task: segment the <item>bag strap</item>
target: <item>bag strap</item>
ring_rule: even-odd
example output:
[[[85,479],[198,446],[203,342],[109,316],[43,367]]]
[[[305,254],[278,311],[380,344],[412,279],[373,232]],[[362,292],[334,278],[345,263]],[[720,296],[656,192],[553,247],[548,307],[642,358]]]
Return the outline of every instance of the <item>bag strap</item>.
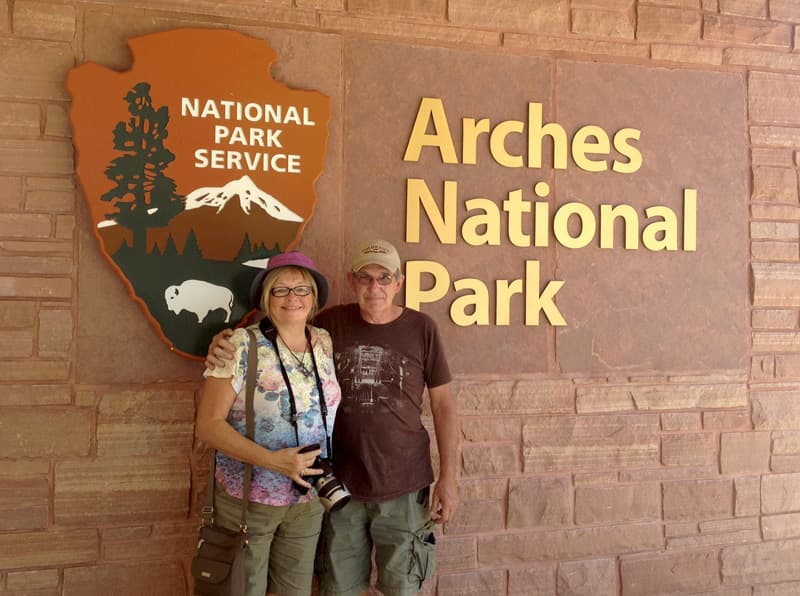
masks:
[[[248,361],[246,376],[246,401],[245,405],[246,417],[246,437],[254,441],[254,400],[255,380],[257,368],[257,349],[255,333],[248,329],[249,340]],[[202,510],[203,525],[212,525],[215,501],[214,495],[216,462],[216,449],[212,461],[205,501],[205,505]],[[240,528],[245,534],[247,530],[246,518],[249,506],[249,499],[252,477],[252,464],[245,462],[242,495],[242,513],[240,523]]]

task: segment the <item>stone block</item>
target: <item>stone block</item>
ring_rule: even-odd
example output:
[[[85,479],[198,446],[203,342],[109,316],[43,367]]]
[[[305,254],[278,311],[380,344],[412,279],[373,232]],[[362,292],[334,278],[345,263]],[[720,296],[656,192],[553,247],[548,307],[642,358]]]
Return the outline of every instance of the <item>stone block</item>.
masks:
[[[777,455],[772,455],[770,462],[770,470],[775,473],[796,472],[800,472],[800,455],[787,455],[783,456]]]
[[[97,432],[97,456],[123,457],[154,456],[177,457],[190,451],[193,444],[195,407],[193,393],[189,391],[154,390],[150,391],[121,391],[102,394],[98,409]]]
[[[466,444],[462,445],[463,473],[467,476],[492,476],[516,474],[519,470],[519,457],[517,445],[512,444]]]
[[[573,472],[619,468],[655,466],[659,465],[659,418],[657,414],[636,414],[624,416],[611,415],[544,417],[526,419],[523,425],[523,451],[525,473],[562,471]]]
[[[543,380],[538,382],[518,381],[497,381],[485,383],[458,383],[456,401],[461,414],[477,413],[483,416],[494,413],[506,415],[513,414],[552,414],[572,412],[574,407],[572,385],[567,381],[551,381]]]
[[[3,592],[4,596],[58,596],[59,574],[57,569],[39,569],[41,570],[13,572],[8,574],[7,585],[7,592]]]
[[[0,337],[0,357],[29,357],[33,355],[34,338],[33,329],[6,330]]]
[[[751,427],[750,413],[744,409],[739,411],[729,411],[703,412],[703,428],[706,430],[721,430],[725,431],[732,430],[749,430]]]
[[[67,382],[69,375],[69,362],[62,360],[26,360],[24,366],[20,366],[20,361],[8,360],[10,361],[0,361],[0,378],[10,382],[22,382],[26,381],[31,382],[38,383],[50,381],[57,382]]]
[[[40,135],[40,129],[41,111],[39,105],[27,103],[7,102],[0,101],[0,134],[5,137],[24,138],[38,138]]]
[[[800,354],[783,354],[775,356],[775,376],[780,379],[795,378],[793,379],[800,378]]]
[[[765,240],[788,241],[797,240],[800,233],[798,228],[798,224],[791,222],[768,222],[756,221],[751,223],[750,228],[751,238],[754,240]]]
[[[664,431],[677,431],[698,430],[702,429],[701,414],[697,412],[676,412],[672,413],[665,413],[661,415],[661,426]]]
[[[485,478],[480,479],[459,479],[458,484],[460,498],[462,501],[473,500],[500,500],[504,502],[507,500],[508,486],[508,480],[504,478],[495,479]]]
[[[691,552],[623,557],[620,564],[622,588],[623,594],[649,594],[696,593],[708,590],[712,590],[720,585],[720,569],[718,553],[712,550]]]
[[[21,568],[40,567],[41,568],[92,563],[98,560],[99,546],[98,535],[96,529],[77,529],[73,530],[51,529],[45,531],[8,533],[0,534],[0,568],[7,571]]]
[[[754,261],[797,262],[800,258],[800,243],[795,242],[761,241],[755,241],[751,243],[751,256]]]
[[[632,384],[624,386],[590,387],[580,387],[577,391],[577,410],[579,414],[627,410],[638,410],[642,411],[686,409],[700,408],[704,409],[717,408],[744,407],[748,405],[746,385],[742,383],[696,384],[666,383],[661,385],[643,384]]]
[[[602,484],[616,484],[619,479],[619,473],[611,471],[613,472],[598,472],[594,473],[590,472],[586,473],[578,473],[573,475],[574,487],[595,485]]]
[[[475,536],[465,537],[459,537],[445,536],[437,540],[436,556],[437,562],[437,568],[440,573],[448,571],[469,569],[473,569],[477,567],[477,548]]]
[[[751,152],[752,162],[754,166],[762,165],[766,165],[786,167],[791,167],[794,165],[793,154],[791,150],[787,149],[764,148],[752,147]]]
[[[615,11],[590,8],[585,9],[579,8],[572,8],[571,29],[574,34],[634,40],[635,34],[635,28],[631,13],[627,11]]]
[[[752,584],[771,583],[800,580],[800,539],[772,541],[756,544],[732,546],[723,548],[721,555],[723,584],[727,586]]]
[[[509,483],[508,510],[508,528],[555,527],[570,525],[572,520],[572,491],[570,479],[566,477],[557,477],[553,478],[512,478]]]
[[[559,51],[582,54],[603,55],[618,57],[627,57],[648,58],[647,45],[631,43],[590,40],[543,35],[531,35],[511,33],[503,33],[503,44],[505,48],[523,51],[532,51],[555,52]]]
[[[751,395],[752,403],[752,418],[755,429],[759,430],[774,429],[786,429],[790,430],[800,428],[800,390],[768,390],[764,391],[753,391]]]
[[[0,531],[46,529],[49,524],[49,497],[50,493],[48,479],[44,477],[12,477],[3,479],[0,483],[0,527]]]
[[[319,27],[326,30],[338,31],[337,33],[373,34],[378,33],[383,36],[410,39],[452,43],[463,46],[496,47],[500,45],[501,38],[498,32],[465,28],[458,28],[442,25],[432,25],[413,21],[373,18],[362,18],[323,13],[319,17]]]
[[[753,190],[750,198],[755,201],[767,201],[777,203],[797,204],[798,200],[797,185],[797,174],[795,170],[788,168],[782,168],[767,166],[756,166],[753,173]],[[758,101],[758,97],[753,98],[752,89],[749,97],[751,108],[753,110],[753,103]],[[776,121],[774,116],[769,121]],[[800,77],[796,78],[800,81]],[[773,109],[777,109],[769,105]]]
[[[758,532],[760,528],[758,517],[716,520],[700,522],[699,527],[701,534],[719,534],[746,531],[748,530]]]
[[[743,44],[780,49],[790,49],[792,42],[792,29],[789,24],[757,19],[750,19],[721,15],[709,14],[705,16],[703,31],[703,40],[707,41],[727,43],[738,45]]]
[[[495,535],[483,535],[478,537],[478,561],[481,566],[501,566],[524,564],[534,561],[575,559],[622,555],[647,550],[661,550],[664,545],[661,523],[657,522],[545,531]]]
[[[73,237],[75,229],[75,217],[71,215],[55,215],[55,232],[54,236],[58,239],[71,240]]]
[[[470,500],[461,502],[458,509],[452,519],[446,524],[445,531],[448,535],[459,534],[474,534],[501,530],[505,528],[505,502],[498,500],[475,501]]]
[[[796,332],[753,332],[753,351],[757,353],[774,352],[780,353],[791,352],[800,352],[800,333]],[[795,300],[787,297],[785,302],[795,302]]]
[[[794,0],[770,0],[770,13],[772,18],[780,20],[800,20],[800,9]]]
[[[6,38],[0,40],[0,96],[7,98],[22,99],[38,99],[67,100],[68,96],[63,82],[67,72],[74,64],[74,54],[69,44],[51,42]],[[45,169],[40,171],[50,171]]]
[[[73,191],[45,190],[34,189],[26,192],[25,197],[25,210],[28,211],[44,213],[70,213],[74,210],[75,196]]]
[[[66,174],[72,172],[73,164],[73,153],[72,146],[68,141],[55,140],[23,139],[0,139],[0,159],[4,165],[4,170],[10,173],[23,174],[31,174],[43,172],[48,172],[54,174]],[[2,41],[0,41],[0,57],[2,48]]]
[[[751,205],[751,212],[753,219],[770,220],[785,220],[800,221],[800,205],[792,204],[780,204],[756,203]]]
[[[505,594],[507,590],[507,580],[506,571],[498,569],[466,572],[439,574],[437,596],[484,596],[488,594]]]
[[[177,557],[189,559],[196,551],[197,543],[197,521],[193,520],[188,522],[158,526],[158,532],[154,532],[145,537],[130,536],[126,539],[110,539],[109,534],[104,531],[101,545],[101,554],[104,561],[114,561],[125,562],[140,559],[165,561]]]
[[[72,345],[73,322],[72,311],[64,309],[55,310],[49,309],[43,309],[39,311],[38,355],[45,358],[51,357],[68,356]]]
[[[615,559],[595,559],[583,561],[572,561],[561,563],[558,568],[557,585],[559,594],[574,596],[617,596],[619,592],[617,565]]]
[[[525,31],[555,34],[565,34],[568,29],[569,12],[567,0],[544,0],[531,4],[521,4],[512,0],[501,0],[490,3],[477,3],[471,0],[450,0],[448,4],[448,15],[450,23],[455,26],[482,29],[488,28],[509,31]]]
[[[754,309],[751,316],[751,320],[753,328],[766,329],[796,329],[798,326],[798,314],[797,310],[791,309]]]
[[[0,279],[0,296],[9,297],[63,299],[70,298],[72,294],[72,287],[71,280],[66,278],[15,277],[7,276],[2,276]]]
[[[761,479],[761,512],[765,514],[786,513],[800,511],[800,473],[763,475]]]
[[[661,61],[685,63],[711,65],[718,65],[722,64],[723,58],[723,48],[701,47],[686,45],[670,44],[652,43],[651,50],[652,59],[656,61]]]
[[[150,561],[144,574],[141,563],[100,565],[68,568],[64,570],[63,596],[82,596],[107,593],[111,585],[115,594],[137,594],[183,596],[187,594],[183,566],[180,561]]]
[[[734,511],[736,517],[751,516],[758,515],[761,510],[761,478],[757,476],[752,477],[739,477],[733,479],[734,485]]]
[[[6,213],[0,215],[0,235],[18,238],[49,238],[51,231],[51,221],[49,216],[41,214],[28,214]]]
[[[35,38],[54,41],[72,41],[75,36],[76,28],[76,14],[75,7],[70,5],[61,5],[24,0],[14,4],[14,24],[15,34],[21,37]]]
[[[64,461],[56,464],[54,502],[55,520],[58,525],[80,525],[139,523],[151,521],[170,520],[187,516],[189,503],[189,463],[182,457],[172,459],[152,457],[146,460],[136,458],[100,458],[94,461]]]
[[[738,16],[765,18],[767,17],[767,8],[765,0],[719,0],[719,12],[722,14],[728,14]]]
[[[761,517],[761,523],[765,540],[780,540],[790,538],[796,538],[800,537],[800,513],[788,513],[790,514],[769,515]]]
[[[770,355],[764,356],[756,356],[751,359],[751,375],[754,381],[760,381],[774,379],[775,377],[775,357]]]
[[[671,538],[693,536],[697,536],[699,533],[699,525],[695,522],[676,522],[674,523],[665,523],[664,526],[665,535],[668,539]]]
[[[31,407],[10,407],[0,409],[0,452],[5,458],[67,457],[88,455],[91,442],[91,411],[67,407],[57,407],[42,409]]]
[[[750,139],[752,144],[757,145],[762,145],[774,147],[785,147],[790,148],[797,147],[800,136],[800,132],[797,128],[777,126],[757,126],[750,126]]]
[[[510,568],[508,574],[508,591],[507,596],[528,596],[532,594],[539,596],[556,596],[556,571],[557,567],[555,563],[531,563],[522,567]]]
[[[721,440],[720,460],[722,474],[731,475],[740,475],[754,473],[769,473],[771,438],[769,432],[741,432],[739,433],[722,433]]]
[[[800,454],[800,430],[784,430],[772,432],[772,451],[773,455],[785,455]]]
[[[640,4],[637,10],[637,40],[644,41],[692,42],[700,40],[702,21],[702,14],[694,10],[686,10],[679,8],[660,6],[651,6]]]
[[[717,462],[718,455],[716,434],[711,433],[683,433],[679,434],[662,434],[661,439],[661,459],[663,464],[667,466],[695,466],[712,465]]]
[[[472,442],[513,441],[517,442],[521,440],[521,429],[522,423],[520,417],[489,417],[467,416],[461,415],[459,419],[462,437],[465,441]]]
[[[757,529],[749,529],[724,533],[708,534],[691,537],[669,539],[667,542],[667,550],[679,552],[691,549],[715,547],[737,544],[753,543],[761,540],[761,532]]]
[[[686,481],[665,482],[663,486],[663,513],[665,521],[676,521],[714,519],[732,517],[733,489],[731,480],[690,480]]]
[[[575,489],[575,520],[578,525],[598,524],[660,519],[661,514],[660,499],[660,487],[656,484],[642,484],[640,485],[623,485],[600,487],[580,487]]]
[[[368,14],[401,19],[410,18],[414,19],[440,21],[444,19],[447,11],[446,0],[436,0],[429,2],[421,3],[410,0],[350,0],[347,5],[348,12],[355,14]]]

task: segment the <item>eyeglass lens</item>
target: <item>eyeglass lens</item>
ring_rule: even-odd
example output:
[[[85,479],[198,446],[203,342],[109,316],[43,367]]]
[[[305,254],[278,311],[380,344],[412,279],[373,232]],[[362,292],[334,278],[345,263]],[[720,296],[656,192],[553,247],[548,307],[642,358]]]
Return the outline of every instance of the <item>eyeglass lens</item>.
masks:
[[[292,288],[280,286],[281,287],[273,287],[270,292],[272,296],[279,297],[284,297],[288,296],[290,292],[295,294],[297,296],[306,296],[312,293],[312,289],[311,286],[304,285],[300,285]]]
[[[364,285],[366,286],[371,284],[374,279],[379,285],[384,286],[388,285],[393,282],[394,276],[387,273],[380,274],[378,277],[374,277],[368,274],[364,273],[356,273],[355,275],[356,279],[360,285]]]

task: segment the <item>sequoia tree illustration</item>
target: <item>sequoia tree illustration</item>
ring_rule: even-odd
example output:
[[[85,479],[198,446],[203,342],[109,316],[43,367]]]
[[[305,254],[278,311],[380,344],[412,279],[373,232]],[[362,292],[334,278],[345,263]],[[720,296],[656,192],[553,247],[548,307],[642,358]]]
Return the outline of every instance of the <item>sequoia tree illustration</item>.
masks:
[[[165,227],[171,219],[183,210],[183,197],[176,193],[176,183],[163,172],[176,156],[163,145],[168,133],[169,112],[167,107],[154,108],[150,95],[150,84],[140,81],[125,96],[130,117],[127,121],[120,121],[114,129],[114,149],[125,153],[112,160],[104,174],[115,183],[114,187],[101,196],[101,200],[111,202],[116,211],[105,214],[106,219],[111,219],[132,232],[133,251],[147,253],[147,228]]]

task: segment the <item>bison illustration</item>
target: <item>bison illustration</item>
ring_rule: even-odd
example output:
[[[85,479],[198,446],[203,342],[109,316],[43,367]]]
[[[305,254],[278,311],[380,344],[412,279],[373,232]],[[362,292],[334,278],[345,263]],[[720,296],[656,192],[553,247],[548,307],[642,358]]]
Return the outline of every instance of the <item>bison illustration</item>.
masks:
[[[165,291],[164,297],[169,310],[178,315],[184,310],[194,313],[197,317],[198,323],[202,324],[209,313],[217,309],[224,309],[226,313],[225,323],[229,322],[234,299],[232,292],[227,288],[196,279],[189,279],[184,281],[179,285],[171,285]]]

